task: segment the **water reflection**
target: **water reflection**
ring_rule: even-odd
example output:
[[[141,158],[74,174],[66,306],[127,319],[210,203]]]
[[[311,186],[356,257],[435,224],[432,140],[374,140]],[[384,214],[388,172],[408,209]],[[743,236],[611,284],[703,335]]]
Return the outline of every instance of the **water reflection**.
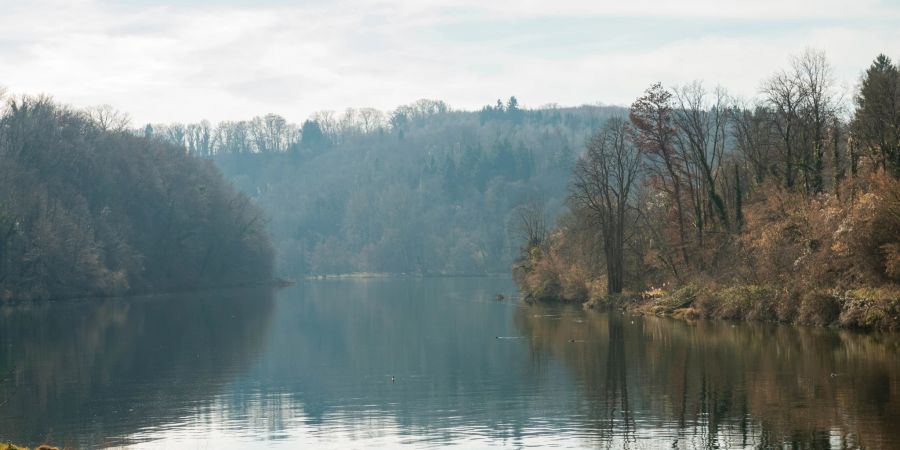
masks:
[[[511,290],[508,280],[433,280],[387,280],[315,282],[295,290],[292,299],[280,303],[260,375],[265,397],[278,397],[285,408],[270,408],[266,414],[276,430],[282,424],[303,424],[324,439],[337,434],[348,439],[378,442],[398,434],[402,442],[432,446],[477,435],[486,439],[512,442],[521,437],[528,417],[541,411],[539,395],[525,387],[538,385],[540,374],[530,368],[527,350],[520,342],[498,343],[496,336],[511,333],[511,314],[517,305],[493,301],[496,292]]]
[[[8,397],[8,403],[0,409],[0,440],[30,443],[49,441],[72,448],[90,448],[127,443],[127,436],[142,428],[177,422],[209,407],[215,394],[237,375],[245,371],[258,354],[267,329],[273,302],[271,290],[239,290],[186,295],[169,295],[130,299],[114,299],[0,308],[0,372],[14,374],[0,386],[0,401]]]
[[[898,393],[900,337],[772,326],[682,322],[583,311],[579,308],[495,301],[496,292],[513,293],[509,279],[386,280],[309,282],[278,292],[242,291],[0,309],[0,372],[15,367],[13,382],[0,383],[0,403],[10,393],[10,403],[0,409],[0,438],[33,444],[46,438],[74,449],[106,446],[240,448],[316,448],[417,446],[610,448],[660,446],[685,448],[774,446],[900,448]]]
[[[753,324],[735,325],[723,322],[700,322],[692,325],[664,318],[645,318],[583,311],[573,308],[536,305],[515,315],[516,325],[529,335],[541,337],[530,341],[534,354],[550,354],[564,361],[577,379],[585,400],[584,411],[600,445],[608,448],[612,438],[641,442],[668,443],[675,447],[768,446],[896,448],[900,445],[900,358],[900,338],[889,335],[865,335],[822,329]]]

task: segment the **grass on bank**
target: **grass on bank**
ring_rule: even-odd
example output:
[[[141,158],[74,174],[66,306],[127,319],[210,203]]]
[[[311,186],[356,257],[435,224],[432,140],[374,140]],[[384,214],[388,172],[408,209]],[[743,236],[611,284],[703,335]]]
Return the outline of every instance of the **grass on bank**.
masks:
[[[592,308],[610,307],[624,309],[635,313],[668,316],[689,320],[712,319],[763,321],[877,331],[900,331],[900,290],[892,287],[854,289],[850,290],[828,290],[792,291],[757,285],[740,285],[721,287],[699,285],[693,283],[669,290],[655,288],[639,293],[627,293],[617,297],[599,296],[586,302],[584,306]]]

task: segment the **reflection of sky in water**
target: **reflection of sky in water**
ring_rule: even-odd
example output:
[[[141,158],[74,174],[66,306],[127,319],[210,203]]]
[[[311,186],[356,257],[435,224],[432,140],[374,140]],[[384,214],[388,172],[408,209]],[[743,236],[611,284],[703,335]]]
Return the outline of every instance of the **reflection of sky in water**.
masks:
[[[195,447],[222,448],[296,448],[300,446],[311,448],[385,447],[390,448],[400,445],[411,445],[423,447],[490,448],[528,447],[589,448],[603,447],[622,448],[630,443],[645,446],[662,441],[671,442],[678,434],[671,429],[656,428],[650,423],[643,424],[630,436],[614,436],[600,443],[588,430],[559,423],[536,419],[515,437],[505,436],[502,429],[492,429],[471,424],[455,424],[452,418],[444,423],[444,430],[432,428],[412,429],[398,423],[389,412],[381,410],[336,412],[326,415],[319,424],[302,414],[302,405],[291,405],[290,396],[284,396],[285,410],[281,411],[285,429],[278,431],[267,430],[265,416],[271,412],[238,413],[232,414],[225,405],[217,404],[211,408],[215,411],[200,413],[182,423],[140,431],[129,436],[132,448],[172,448]],[[688,446],[706,446],[708,439],[703,435],[685,438],[681,442]],[[262,404],[254,403],[250,409],[262,408]],[[727,446],[727,441],[723,438],[720,443]]]
[[[516,437],[503,436],[502,431],[475,426],[460,426],[444,432],[437,432],[433,429],[410,429],[398,423],[388,412],[380,410],[340,412],[327,415],[320,423],[312,423],[302,412],[302,405],[291,405],[290,396],[284,396],[285,409],[282,413],[285,429],[275,432],[267,431],[265,413],[257,411],[261,415],[231,414],[223,404],[213,406],[214,412],[200,413],[183,423],[140,431],[128,437],[134,441],[129,448],[151,448],[267,448],[393,448],[398,446],[470,448],[547,448],[638,448],[668,446],[677,441],[679,448],[711,447],[716,448],[728,448],[736,443],[723,436],[712,440],[704,433],[686,436],[678,431],[676,423],[668,424],[671,428],[655,428],[653,421],[639,423],[634,433],[628,436],[617,435],[601,441],[592,433],[582,428],[536,420]],[[844,438],[841,430],[835,429],[829,434],[828,441],[833,448],[843,448]],[[758,434],[752,433],[748,435],[754,443],[759,438]],[[697,423],[699,429],[706,427],[708,423]],[[250,408],[262,407],[257,403]],[[853,440],[845,443],[852,446]]]
[[[666,319],[629,317],[565,307],[494,301],[495,294],[515,292],[509,279],[318,280],[283,290],[274,295],[244,292],[83,303],[5,310],[0,315],[0,368],[16,366],[18,394],[6,415],[0,414],[0,439],[32,444],[48,435],[51,442],[69,447],[130,446],[137,448],[298,448],[394,447],[404,443],[418,447],[505,448],[554,446],[568,448],[738,447],[797,443],[808,446],[890,447],[900,442],[895,424],[900,420],[900,336],[855,335],[831,330],[717,322],[692,325]]]

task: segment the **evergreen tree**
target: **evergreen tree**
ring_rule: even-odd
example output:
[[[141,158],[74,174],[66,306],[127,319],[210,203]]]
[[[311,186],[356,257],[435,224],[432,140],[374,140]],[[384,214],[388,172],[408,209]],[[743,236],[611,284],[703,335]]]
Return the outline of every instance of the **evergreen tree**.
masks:
[[[863,147],[874,153],[879,166],[896,177],[900,177],[900,70],[887,56],[880,54],[873,62],[862,79],[860,90],[856,98],[857,108],[853,126],[855,134]]]

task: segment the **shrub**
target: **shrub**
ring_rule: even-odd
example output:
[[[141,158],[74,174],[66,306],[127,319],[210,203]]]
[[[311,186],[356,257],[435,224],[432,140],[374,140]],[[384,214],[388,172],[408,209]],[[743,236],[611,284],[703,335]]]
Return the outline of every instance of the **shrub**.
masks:
[[[772,289],[755,285],[746,285],[726,288],[714,294],[719,303],[715,314],[718,318],[728,319],[773,320],[777,318],[774,307],[775,293]]]
[[[842,299],[843,303],[841,312],[838,319],[839,324],[843,327],[885,331],[900,331],[900,291],[896,288],[866,288],[846,291]]]
[[[800,303],[798,319],[801,323],[810,325],[825,326],[832,324],[839,316],[841,312],[841,306],[839,300],[832,295],[819,291],[808,291],[800,296]]]

